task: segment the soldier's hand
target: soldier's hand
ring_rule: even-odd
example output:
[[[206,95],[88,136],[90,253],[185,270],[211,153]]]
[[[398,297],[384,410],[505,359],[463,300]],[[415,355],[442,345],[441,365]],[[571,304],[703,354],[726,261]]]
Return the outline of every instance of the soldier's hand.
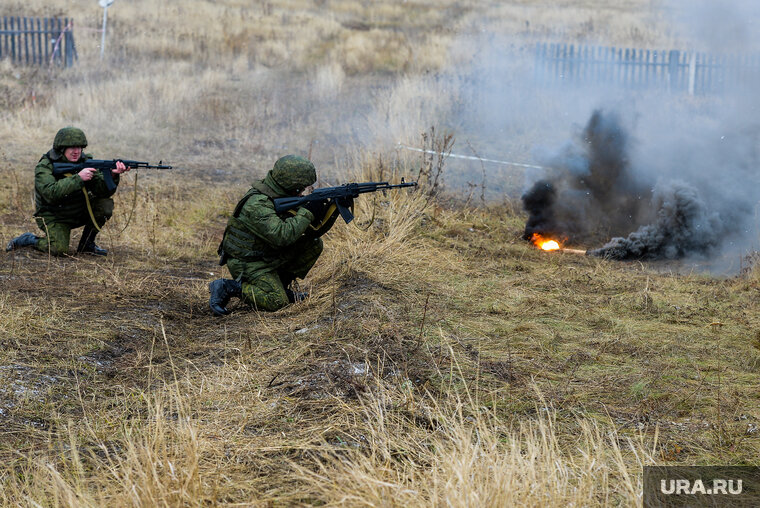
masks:
[[[116,165],[116,168],[112,170],[113,175],[114,174],[121,174],[125,172],[128,172],[131,168],[127,167],[122,161],[117,161],[115,165]]]
[[[90,181],[93,177],[97,169],[93,168],[84,168],[79,172],[77,173],[80,178],[85,182]]]
[[[321,222],[323,218],[326,211],[327,205],[327,201],[311,201],[304,204],[303,206],[307,209],[313,214],[315,222]]]

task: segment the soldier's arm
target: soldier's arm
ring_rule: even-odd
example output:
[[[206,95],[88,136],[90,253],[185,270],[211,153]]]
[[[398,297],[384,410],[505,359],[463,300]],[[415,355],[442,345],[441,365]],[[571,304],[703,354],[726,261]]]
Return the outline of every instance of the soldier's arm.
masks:
[[[282,220],[275,211],[273,203],[265,196],[250,198],[241,211],[240,217],[252,232],[275,248],[281,248],[295,243],[306,230],[314,218],[313,214],[305,208],[301,207],[294,216]]]
[[[57,179],[53,176],[52,168],[52,164],[48,159],[44,158],[35,168],[35,186],[36,190],[45,201],[51,204],[57,204],[66,199],[75,192],[80,192],[86,183],[76,174],[68,177]]]
[[[108,190],[105,180],[101,171],[97,171],[87,186],[90,191],[97,197],[110,197],[116,192],[116,188],[111,191]],[[117,188],[118,187],[120,180],[119,174],[112,172],[112,178]],[[84,156],[88,159],[92,158],[92,154],[87,154]]]

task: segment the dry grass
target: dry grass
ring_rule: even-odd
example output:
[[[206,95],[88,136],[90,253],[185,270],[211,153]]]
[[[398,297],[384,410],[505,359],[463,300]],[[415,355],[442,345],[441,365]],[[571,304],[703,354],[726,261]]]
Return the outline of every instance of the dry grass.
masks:
[[[175,171],[130,173],[116,195],[116,213],[100,238],[111,253],[106,259],[79,257],[50,258],[27,250],[6,254],[0,263],[0,503],[7,506],[389,505],[631,505],[640,502],[642,464],[756,464],[759,450],[757,377],[760,367],[757,266],[734,278],[714,278],[671,265],[608,262],[565,253],[540,253],[520,240],[524,219],[508,191],[521,188],[523,175],[393,150],[399,141],[444,148],[443,135],[455,131],[460,145],[475,150],[474,134],[450,110],[472,108],[468,78],[455,67],[474,58],[472,41],[482,27],[531,39],[553,37],[635,44],[669,44],[674,35],[653,21],[649,3],[501,2],[485,10],[479,2],[357,2],[336,0],[244,2],[116,2],[109,12],[107,60],[98,63],[98,28],[102,12],[93,1],[69,1],[76,13],[80,65],[64,72],[16,68],[0,61],[3,148],[0,152],[0,238],[34,230],[31,169],[59,127],[71,123],[85,128],[95,156],[169,161]],[[273,314],[258,314],[238,305],[230,317],[214,318],[207,306],[207,282],[227,273],[216,264],[215,249],[233,204],[280,154],[312,154],[324,183],[424,177],[421,190],[360,197],[355,224],[337,224],[326,239],[326,251],[303,284],[312,297]],[[526,159],[556,104],[547,98],[538,117],[488,134],[484,143]],[[47,4],[35,0],[3,4],[30,16],[47,13]],[[453,194],[431,186],[438,176]],[[510,87],[522,79],[516,74],[500,84]]]
[[[421,192],[360,199],[356,226],[339,225],[328,235],[326,252],[305,283],[311,299],[273,314],[258,315],[238,306],[229,318],[214,319],[206,307],[206,283],[221,274],[212,254],[225,217],[234,200],[221,186],[200,198],[188,183],[181,188],[147,188],[124,235],[110,235],[113,257],[49,259],[27,251],[7,256],[3,264],[3,381],[4,432],[0,454],[6,464],[4,503],[59,503],[64,506],[316,503],[378,506],[395,499],[398,505],[453,504],[581,505],[634,504],[640,494],[642,463],[754,463],[758,452],[756,376],[758,372],[756,278],[718,280],[656,272],[663,267],[604,262],[575,255],[537,252],[519,240],[521,219],[505,209],[448,208]],[[369,157],[358,179],[371,179],[389,170]],[[123,225],[130,194],[119,193]],[[504,485],[532,485],[531,489],[507,489]]]

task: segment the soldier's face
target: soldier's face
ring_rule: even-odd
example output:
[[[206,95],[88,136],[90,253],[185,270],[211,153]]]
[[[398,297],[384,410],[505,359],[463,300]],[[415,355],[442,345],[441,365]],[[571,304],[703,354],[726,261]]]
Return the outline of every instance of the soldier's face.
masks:
[[[64,149],[64,155],[66,159],[70,162],[77,162],[82,154],[82,147],[68,147]]]

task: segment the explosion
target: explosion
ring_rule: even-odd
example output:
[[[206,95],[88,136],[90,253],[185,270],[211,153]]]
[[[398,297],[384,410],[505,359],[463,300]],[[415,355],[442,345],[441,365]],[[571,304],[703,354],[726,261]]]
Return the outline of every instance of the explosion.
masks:
[[[541,234],[534,233],[531,238],[531,242],[536,246],[541,249],[547,251],[552,251],[560,249],[560,244],[556,241],[552,239],[543,237]]]
[[[560,242],[542,243],[553,238],[561,238],[563,242],[594,244],[601,241],[606,242],[602,247],[589,250],[588,255],[620,260],[633,259],[678,259],[690,256],[708,257],[716,251],[726,233],[726,224],[716,212],[709,209],[703,195],[693,186],[681,181],[648,180],[643,174],[652,174],[632,167],[629,156],[629,137],[616,114],[596,110],[581,133],[545,165],[552,168],[550,176],[536,182],[522,197],[524,207],[529,216],[522,236],[544,250],[571,251],[560,246]]]

